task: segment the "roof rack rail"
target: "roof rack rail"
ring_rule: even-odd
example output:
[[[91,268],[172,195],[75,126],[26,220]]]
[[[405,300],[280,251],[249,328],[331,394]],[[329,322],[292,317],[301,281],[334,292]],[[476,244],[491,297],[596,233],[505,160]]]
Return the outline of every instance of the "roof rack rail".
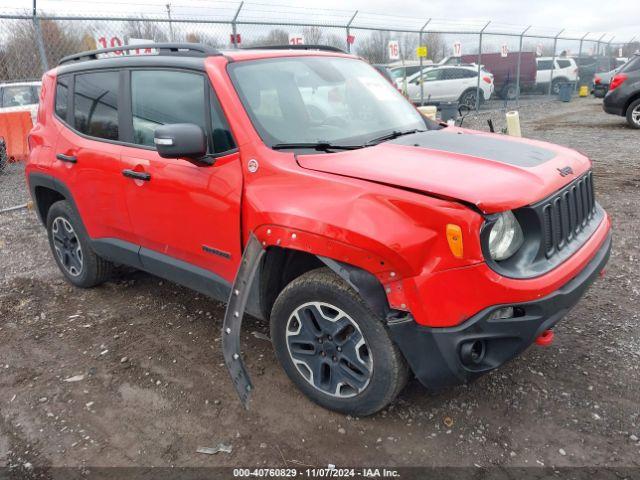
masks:
[[[332,46],[327,45],[309,44],[302,44],[298,45],[259,45],[255,46],[241,47],[246,50],[256,49],[265,50],[269,49],[280,50],[316,50],[332,52],[343,53],[347,53],[346,51],[340,48]]]
[[[126,45],[115,47],[82,52],[66,56],[59,61],[58,65],[85,60],[94,60],[98,58],[98,55],[102,54],[152,48],[158,51],[158,55],[167,56],[192,56],[203,57],[217,55],[222,55],[218,50],[203,44],[195,43],[149,43],[145,44]]]

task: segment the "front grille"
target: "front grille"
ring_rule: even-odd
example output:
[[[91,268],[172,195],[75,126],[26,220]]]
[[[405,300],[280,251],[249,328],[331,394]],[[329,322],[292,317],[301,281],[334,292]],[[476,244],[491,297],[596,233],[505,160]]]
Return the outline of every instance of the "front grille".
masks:
[[[546,257],[549,258],[572,242],[576,236],[587,226],[590,220],[594,217],[595,205],[592,172],[590,171],[547,199],[539,206],[542,212],[543,246]]]

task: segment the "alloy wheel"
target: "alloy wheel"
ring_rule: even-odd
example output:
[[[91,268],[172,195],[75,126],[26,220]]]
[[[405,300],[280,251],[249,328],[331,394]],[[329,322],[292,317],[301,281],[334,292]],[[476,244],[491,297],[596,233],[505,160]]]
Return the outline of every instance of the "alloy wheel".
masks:
[[[631,114],[631,118],[634,124],[640,126],[640,104],[633,109]]]
[[[82,273],[83,265],[83,254],[80,242],[72,226],[68,220],[62,217],[56,217],[52,223],[51,229],[54,249],[60,263],[66,272],[70,275],[76,277]]]
[[[325,394],[339,398],[349,398],[361,393],[369,384],[373,371],[373,358],[357,323],[346,313],[334,305],[322,302],[308,302],[296,308],[287,321],[286,334],[287,349],[291,360],[299,372],[308,383]]]

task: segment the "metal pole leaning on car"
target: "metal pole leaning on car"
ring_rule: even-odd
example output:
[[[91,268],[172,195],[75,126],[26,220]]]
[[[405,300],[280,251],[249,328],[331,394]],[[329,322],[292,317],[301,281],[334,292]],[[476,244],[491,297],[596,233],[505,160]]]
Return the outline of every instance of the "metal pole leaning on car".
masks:
[[[237,27],[237,19],[243,6],[244,2],[242,0],[239,5],[231,22],[232,28],[232,40],[233,48],[238,48]]]
[[[482,50],[482,45],[483,33],[488,26],[492,22],[488,21],[479,33],[479,46],[478,57],[477,74],[476,99],[476,103],[475,108],[477,113],[479,111],[480,101],[480,80],[481,72]]]
[[[516,106],[519,107],[520,93],[520,82],[521,64],[521,60],[523,44],[523,38],[525,34],[531,27],[530,24],[520,35],[519,42],[518,59],[516,73]]]
[[[347,44],[347,52],[351,54],[351,44],[349,40],[350,38],[350,28],[352,24],[358,13],[358,10],[356,10],[350,19],[346,26]]]
[[[419,59],[420,63],[420,73],[418,77],[420,84],[420,106],[424,105],[424,92],[423,69],[423,58],[421,55]],[[419,46],[422,47],[423,45],[423,36],[424,30],[431,21],[431,18],[429,18],[420,30],[419,35]]]
[[[562,29],[554,38],[553,54],[552,58],[551,67],[550,78],[548,90],[548,95],[551,96],[553,85],[553,81],[555,62],[557,54],[557,41],[559,36],[563,31],[564,33],[564,29]]]

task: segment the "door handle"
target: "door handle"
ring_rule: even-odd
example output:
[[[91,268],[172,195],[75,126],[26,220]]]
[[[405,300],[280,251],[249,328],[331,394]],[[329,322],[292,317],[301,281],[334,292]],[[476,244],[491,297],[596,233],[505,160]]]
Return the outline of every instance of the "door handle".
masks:
[[[71,163],[77,163],[77,157],[75,156],[71,156],[60,153],[59,152],[56,156],[57,159],[64,162]]]
[[[140,172],[128,169],[126,169],[122,171],[122,172],[125,177],[127,177],[139,180],[148,181],[151,179],[151,175],[148,173],[144,172]]]

